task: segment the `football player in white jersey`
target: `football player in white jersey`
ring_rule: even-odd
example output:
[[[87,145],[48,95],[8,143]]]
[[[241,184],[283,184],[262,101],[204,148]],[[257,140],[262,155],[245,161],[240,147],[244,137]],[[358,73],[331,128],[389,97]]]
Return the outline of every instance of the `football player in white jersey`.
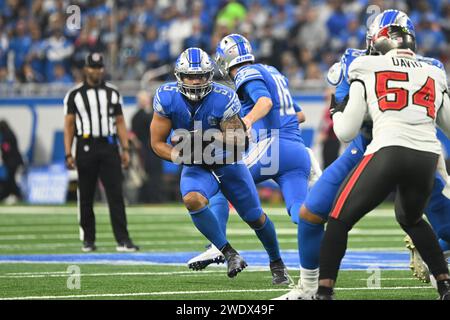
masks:
[[[397,220],[403,229],[413,240],[419,252],[437,281],[439,295],[441,300],[450,300],[450,284],[448,268],[436,237],[428,223],[422,219],[423,211],[431,192],[441,147],[436,135],[435,123],[450,137],[450,100],[448,96],[446,75],[443,71],[426,63],[419,62],[415,56],[415,37],[407,28],[396,25],[389,25],[377,32],[373,40],[373,48],[381,55],[357,57],[349,68],[350,96],[345,110],[332,110],[335,134],[343,141],[348,142],[357,135],[365,118],[370,117],[373,121],[373,140],[368,146],[364,157],[359,164],[348,176],[342,185],[334,204],[322,244],[320,256],[320,269],[318,299],[332,299],[334,287],[340,263],[345,253],[349,231],[364,215],[372,210],[384,200],[392,191],[396,190],[395,211]]]

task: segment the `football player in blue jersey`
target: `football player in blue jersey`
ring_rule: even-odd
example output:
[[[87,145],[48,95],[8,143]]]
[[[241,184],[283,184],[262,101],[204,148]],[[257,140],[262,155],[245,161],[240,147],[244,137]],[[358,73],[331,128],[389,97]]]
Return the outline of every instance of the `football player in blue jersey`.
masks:
[[[339,188],[346,177],[358,163],[362,159],[367,146],[371,140],[371,122],[363,124],[360,135],[351,142],[342,155],[325,170],[322,175],[310,191],[301,210],[302,213],[319,217],[323,224],[327,219]],[[388,25],[401,25],[414,32],[414,27],[407,15],[397,10],[386,10],[377,16],[367,32],[367,50],[347,49],[340,61],[331,68],[328,74],[328,82],[336,87],[336,92],[333,103],[336,109],[344,107],[346,98],[349,92],[350,84],[348,80],[348,70],[350,65],[355,58],[362,55],[371,54],[371,38],[379,29]],[[441,247],[447,254],[447,258],[450,254],[449,247],[450,235],[450,200],[443,193],[447,176],[445,168],[437,173],[432,196],[425,212],[440,240]],[[428,277],[428,271],[422,267],[423,263],[418,252],[414,251],[411,265],[415,267],[415,275],[424,280]],[[442,68],[442,64],[438,60],[416,56],[419,60]],[[289,298],[294,298],[300,294],[294,289],[290,294]],[[414,246],[411,242],[408,246],[413,250]]]
[[[274,225],[267,215],[262,210],[255,185],[248,169],[240,160],[236,161],[239,151],[230,157],[230,145],[233,152],[236,148],[242,151],[247,142],[245,127],[239,115],[241,105],[235,92],[229,88],[213,82],[214,63],[206,53],[198,48],[189,48],[180,55],[176,63],[175,70],[176,82],[163,84],[156,92],[153,105],[155,114],[151,124],[151,146],[155,153],[163,159],[183,164],[180,185],[183,201],[190,214],[193,223],[202,234],[223,253],[228,265],[228,276],[233,277],[245,268],[247,264],[237,251],[232,248],[220,226],[219,222],[208,206],[208,201],[220,190],[236,209],[241,218],[253,229],[269,255],[273,284],[289,283],[289,277],[281,257]],[[174,145],[166,143],[167,138],[174,129],[172,140]],[[205,135],[211,135],[210,139],[205,139]]]
[[[251,128],[251,136],[254,142],[244,160],[251,172],[255,184],[272,178],[279,185],[286,204],[287,211],[294,223],[298,225],[298,240],[301,269],[301,280],[306,293],[312,296],[317,288],[318,262],[310,259],[309,251],[318,251],[323,232],[323,225],[317,224],[312,224],[307,216],[299,216],[300,208],[306,197],[311,169],[311,163],[309,151],[305,148],[299,128],[299,121],[302,115],[300,107],[294,102],[289,90],[287,79],[275,67],[256,63],[249,41],[243,36],[236,34],[232,34],[223,38],[218,45],[216,55],[216,60],[219,70],[225,79],[231,79],[236,87],[236,91],[242,104],[241,115],[247,128]],[[197,269],[203,268],[212,260],[200,262],[207,254],[192,259],[188,265]],[[224,233],[226,229],[226,220],[224,219],[222,226]],[[316,170],[321,171],[316,164]]]

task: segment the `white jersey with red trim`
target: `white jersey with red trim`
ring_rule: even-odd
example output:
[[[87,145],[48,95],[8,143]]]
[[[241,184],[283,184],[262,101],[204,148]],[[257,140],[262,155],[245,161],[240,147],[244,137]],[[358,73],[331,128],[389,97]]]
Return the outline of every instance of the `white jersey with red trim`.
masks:
[[[412,51],[398,49],[381,56],[362,56],[355,59],[349,69],[349,82],[360,81],[364,86],[367,105],[367,111],[373,121],[373,139],[367,148],[366,154],[371,154],[384,147],[391,146],[402,146],[418,150],[441,154],[441,145],[437,138],[435,123],[439,109],[443,105],[444,97],[447,93],[447,81],[445,72],[441,69],[430,64],[418,61]]]

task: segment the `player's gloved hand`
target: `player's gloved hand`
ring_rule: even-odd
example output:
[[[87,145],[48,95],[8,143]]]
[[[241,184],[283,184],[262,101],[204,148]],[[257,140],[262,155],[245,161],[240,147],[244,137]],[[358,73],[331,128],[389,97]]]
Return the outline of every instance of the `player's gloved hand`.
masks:
[[[362,125],[361,128],[361,133],[365,139],[369,142],[372,140],[372,136],[373,122],[372,120],[365,120]]]
[[[334,94],[331,95],[330,110],[331,116],[332,116],[337,112],[343,112],[346,106],[349,99],[349,95],[346,96],[342,102],[337,102]]]

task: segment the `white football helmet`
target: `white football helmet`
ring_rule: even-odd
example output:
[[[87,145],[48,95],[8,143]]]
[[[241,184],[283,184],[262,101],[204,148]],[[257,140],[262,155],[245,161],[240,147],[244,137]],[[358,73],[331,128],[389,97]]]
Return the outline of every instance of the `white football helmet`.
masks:
[[[174,75],[175,74],[180,92],[190,100],[193,101],[199,101],[212,91],[212,81],[214,74],[214,63],[205,51],[194,47],[187,49],[181,53],[176,62]],[[200,84],[190,84],[186,83],[186,79],[196,79],[200,80]]]
[[[231,34],[224,37],[219,43],[216,49],[216,53],[215,60],[218,67],[219,71],[223,77],[227,78],[229,70],[231,67],[241,63],[248,62],[254,62],[255,58],[252,52],[252,48],[250,43],[244,36],[237,34]]]
[[[402,27],[406,33],[415,38],[415,31],[414,26],[411,20],[406,13],[398,10],[388,9],[377,15],[369,27],[366,35],[366,39],[367,49],[369,53],[373,53],[377,50],[374,49],[374,41],[377,36],[383,28],[384,29],[390,26],[395,26]]]

